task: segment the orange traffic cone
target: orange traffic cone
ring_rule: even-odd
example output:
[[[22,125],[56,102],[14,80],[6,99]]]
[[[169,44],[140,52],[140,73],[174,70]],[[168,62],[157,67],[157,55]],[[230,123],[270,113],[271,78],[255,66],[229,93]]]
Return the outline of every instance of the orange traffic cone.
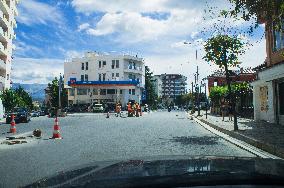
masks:
[[[12,119],[11,122],[10,132],[12,133],[16,133],[16,129],[15,116],[13,113],[11,116]]]
[[[53,137],[51,138],[56,139],[62,139],[60,132],[60,127],[59,126],[58,119],[56,116],[55,121],[53,135]]]

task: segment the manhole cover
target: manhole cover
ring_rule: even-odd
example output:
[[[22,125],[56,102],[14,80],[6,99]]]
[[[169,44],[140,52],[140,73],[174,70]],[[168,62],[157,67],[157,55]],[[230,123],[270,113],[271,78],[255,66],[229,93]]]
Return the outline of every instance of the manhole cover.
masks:
[[[171,140],[171,141],[181,143],[179,144],[188,145],[214,145],[218,143],[219,138],[217,137],[206,136],[198,137],[195,136],[191,137],[182,136],[180,137],[173,137]]]

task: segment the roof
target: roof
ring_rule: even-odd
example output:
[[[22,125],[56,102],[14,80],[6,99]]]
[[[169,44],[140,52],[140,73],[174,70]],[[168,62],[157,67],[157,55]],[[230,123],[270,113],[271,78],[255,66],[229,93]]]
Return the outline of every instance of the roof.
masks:
[[[253,68],[249,67],[245,68],[241,68],[238,70],[230,70],[230,74],[231,76],[235,75],[246,74],[255,74],[256,72]],[[226,75],[225,76],[225,71],[223,70],[215,70],[217,71],[213,71],[215,72],[207,77],[225,77]]]

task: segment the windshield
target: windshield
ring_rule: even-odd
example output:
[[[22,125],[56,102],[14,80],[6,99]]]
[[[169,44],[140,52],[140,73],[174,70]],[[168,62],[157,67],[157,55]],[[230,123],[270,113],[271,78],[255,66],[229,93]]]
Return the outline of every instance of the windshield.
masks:
[[[173,176],[175,171],[183,169],[182,173],[215,170],[236,173],[236,163],[224,162],[226,168],[216,168],[222,160],[235,159],[245,166],[243,159],[249,160],[252,174],[261,162],[251,162],[259,159],[276,161],[284,159],[283,135],[284,131],[284,44],[283,19],[284,5],[283,1],[223,0],[205,1],[185,0],[67,0],[1,0],[0,5],[0,182],[0,187],[23,187],[44,179],[69,172],[71,179],[76,178],[72,171],[86,172],[95,166],[97,177],[111,176],[112,171],[103,171],[115,166],[117,173],[111,179],[116,177],[125,178],[131,176],[166,176],[169,169],[167,160],[177,160],[184,164],[170,170]],[[192,159],[219,160],[196,166]],[[134,164],[134,168],[125,169],[125,164]],[[238,178],[252,176],[239,174]],[[144,165],[148,162],[152,162],[150,166]],[[246,173],[242,169],[237,173]]]

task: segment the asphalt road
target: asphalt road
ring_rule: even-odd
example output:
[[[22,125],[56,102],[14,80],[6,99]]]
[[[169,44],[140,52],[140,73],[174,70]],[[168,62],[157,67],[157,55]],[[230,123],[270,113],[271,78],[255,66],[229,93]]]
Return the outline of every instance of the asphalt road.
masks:
[[[31,122],[17,125],[18,134],[26,133],[30,134],[36,128],[40,128],[43,132],[43,138],[39,139],[31,138],[26,139],[28,143],[15,145],[0,144],[0,187],[14,187],[26,185],[44,177],[50,176],[82,165],[86,165],[95,162],[99,163],[105,161],[116,161],[156,157],[161,159],[166,156],[225,156],[254,157],[254,155],[241,149],[206,130],[203,127],[188,119],[185,112],[154,112],[138,118],[123,118],[112,116],[108,119],[104,115],[100,114],[88,115],[89,114],[74,115],[59,119],[59,123],[61,127],[62,140],[47,139],[52,136],[54,119],[45,117],[33,118]],[[11,134],[6,133],[9,129],[9,125],[0,124],[0,142],[3,142],[5,138]]]

